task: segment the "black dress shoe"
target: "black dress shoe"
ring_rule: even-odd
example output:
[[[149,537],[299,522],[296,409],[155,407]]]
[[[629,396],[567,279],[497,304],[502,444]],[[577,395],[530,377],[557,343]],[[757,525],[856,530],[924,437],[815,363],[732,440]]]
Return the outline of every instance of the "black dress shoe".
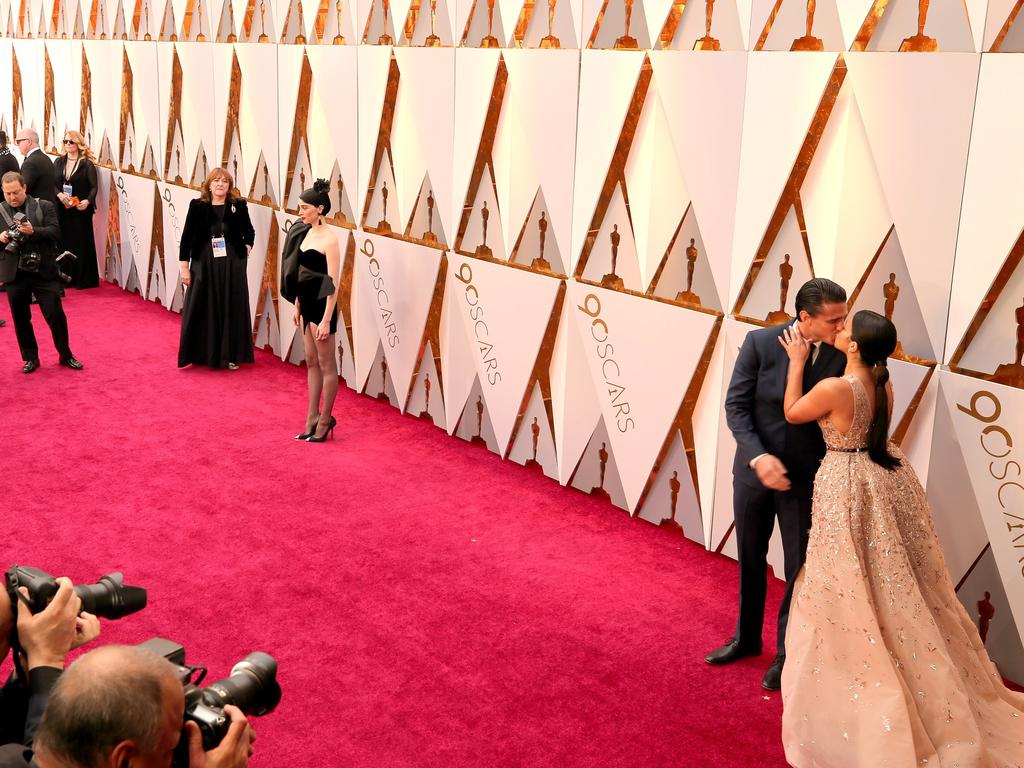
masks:
[[[761,655],[761,650],[741,647],[735,638],[730,638],[725,645],[716,649],[706,656],[705,660],[708,664],[715,665],[722,665],[731,663],[745,657],[756,656]]]
[[[777,655],[763,677],[762,686],[765,690],[774,691],[780,690],[781,686],[781,677],[785,659],[785,655]]]
[[[28,374],[33,372],[39,368],[40,364],[38,359],[26,361],[22,369],[23,373]]]
[[[71,356],[61,360],[60,363],[61,365],[74,370],[82,370],[85,366],[73,356]]]

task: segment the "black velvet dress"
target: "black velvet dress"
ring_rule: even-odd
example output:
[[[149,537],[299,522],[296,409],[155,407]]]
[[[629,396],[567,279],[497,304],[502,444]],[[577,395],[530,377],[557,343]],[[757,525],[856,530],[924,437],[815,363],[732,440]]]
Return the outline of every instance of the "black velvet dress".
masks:
[[[320,251],[313,249],[305,250],[300,248],[298,252],[299,267],[317,275],[319,279],[300,279],[297,284],[297,293],[303,330],[310,324],[317,326],[322,322],[328,298],[321,296],[323,289],[323,277],[327,275],[327,262],[326,255]],[[337,307],[335,306],[330,322],[330,333],[334,335],[337,331]]]
[[[254,361],[247,275],[247,246],[254,242],[254,233],[245,202],[240,200],[229,201],[226,205],[218,206],[198,200],[192,200],[181,235],[179,260],[190,262],[191,282],[184,299],[178,366],[183,367],[190,364],[221,368],[231,363],[250,363]],[[227,255],[220,257],[214,255],[213,241],[214,237],[224,237]]]
[[[62,269],[74,279],[73,286],[80,289],[97,287],[99,283],[99,274],[93,227],[93,218],[96,208],[97,180],[95,164],[83,157],[76,162],[68,160],[67,156],[61,156],[54,163],[54,180],[58,191],[64,191],[63,187],[69,183],[72,188],[72,195],[83,201],[88,200],[90,205],[83,211],[67,207],[58,200],[56,204],[61,232],[61,247],[77,256],[77,261],[73,262],[66,260],[62,262]],[[70,162],[70,178],[65,177]]]

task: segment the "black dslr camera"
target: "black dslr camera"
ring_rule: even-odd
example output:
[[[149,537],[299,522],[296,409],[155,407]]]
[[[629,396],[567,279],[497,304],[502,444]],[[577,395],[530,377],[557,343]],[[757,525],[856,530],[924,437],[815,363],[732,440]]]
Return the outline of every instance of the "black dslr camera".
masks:
[[[13,217],[13,223],[7,228],[8,240],[5,249],[6,253],[12,255],[16,255],[21,246],[24,236],[20,229],[20,224],[26,220],[26,215],[22,212],[16,212]]]
[[[216,748],[226,735],[230,725],[230,719],[224,712],[224,705],[236,705],[246,716],[260,716],[271,712],[281,700],[281,689],[276,679],[277,663],[269,654],[255,651],[234,665],[229,676],[204,687],[199,687],[206,675],[206,668],[185,665],[185,647],[163,638],[153,638],[139,645],[153,651],[167,659],[175,666],[184,689],[185,705],[184,722],[196,722],[202,735],[204,752]],[[188,766],[188,742],[183,730],[172,765],[176,768]]]
[[[82,601],[82,610],[102,618],[117,619],[139,611],[146,606],[147,594],[145,589],[124,584],[123,574],[116,572],[104,576],[96,583],[75,586],[74,591]],[[38,613],[47,607],[57,592],[59,587],[55,578],[40,569],[14,565],[5,575],[6,590],[16,619],[19,601],[33,614]],[[19,587],[25,587],[29,593],[27,597],[21,594]]]

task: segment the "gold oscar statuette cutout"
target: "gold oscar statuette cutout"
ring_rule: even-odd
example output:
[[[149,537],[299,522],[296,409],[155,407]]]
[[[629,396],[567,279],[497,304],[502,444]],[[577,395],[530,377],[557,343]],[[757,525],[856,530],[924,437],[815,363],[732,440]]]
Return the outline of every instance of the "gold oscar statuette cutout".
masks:
[[[429,412],[431,389],[432,386],[429,373],[424,373],[424,384],[425,402],[424,409],[419,413],[419,418],[430,420],[432,421],[432,418]]]
[[[790,51],[813,51],[820,52],[824,50],[823,41],[812,34],[813,24],[816,7],[816,0],[807,0],[806,17],[806,31],[805,35],[793,41]]]
[[[917,34],[903,40],[899,50],[901,52],[934,52],[938,51],[938,46],[937,41],[933,38],[926,36],[924,32],[930,1],[931,0],[919,0],[918,27]]]
[[[625,34],[616,39],[613,47],[617,50],[639,50],[638,42],[636,38],[630,35],[631,19],[633,7],[635,0],[625,0]]]
[[[698,257],[698,250],[695,245],[695,239],[690,237],[690,244],[685,250],[687,262],[687,278],[686,289],[678,293],[675,300],[686,305],[697,307],[701,306],[700,297],[692,291],[692,287],[695,267]]]
[[[382,354],[381,361],[382,387],[381,391],[377,394],[377,399],[386,402],[391,403],[386,391],[388,366],[387,365],[386,356]]]
[[[437,238],[435,234],[432,230],[432,223],[434,211],[435,200],[431,190],[429,190],[427,200],[428,230],[422,235],[422,242],[427,245],[437,245]]]
[[[387,22],[389,15],[390,0],[382,0],[382,19],[384,32],[379,37],[377,41],[379,45],[392,45],[394,41],[392,37],[387,32]]]
[[[390,225],[387,220],[387,207],[389,192],[386,181],[385,179],[382,183],[381,195],[382,197],[382,218],[378,223],[376,228],[379,233],[391,233],[392,230]]]
[[[203,16],[202,13],[202,0],[197,0],[196,15],[198,19],[199,30],[195,41],[202,42],[206,40],[203,30],[202,21]]]
[[[294,40],[295,44],[305,44],[307,41],[305,35],[303,34],[304,30],[303,24],[304,20],[302,4],[302,0],[298,0],[297,5],[297,12],[298,18],[297,22],[299,31]]]
[[[484,48],[496,48],[500,47],[500,43],[493,34],[493,23],[495,4],[495,0],[487,0],[488,12],[488,25],[487,34],[482,40],[479,47]]]
[[[233,5],[231,0],[228,0],[227,6],[229,31],[225,42],[232,43],[237,42],[237,36],[234,31],[235,29],[233,13]],[[237,180],[237,176],[233,177]]]
[[[546,234],[548,224],[545,211],[541,211],[540,217],[538,222],[539,236],[539,252],[537,257],[531,262],[531,269],[550,273],[552,270],[551,265],[544,257]]]
[[[539,439],[541,429],[538,422],[538,417],[534,417],[530,426],[532,439],[532,457],[526,461],[525,466],[528,468],[541,468],[537,459]]]
[[[706,0],[705,5],[705,35],[696,41],[693,48],[694,51],[721,51],[720,42],[711,36],[711,31],[715,0]]]
[[[101,30],[100,39],[105,41],[106,37],[106,28],[104,12],[104,4],[102,0],[98,0],[99,4],[99,25]]]
[[[610,234],[611,248],[612,257],[611,264],[611,272],[603,276],[601,282],[602,287],[618,290],[622,289],[624,285],[622,278],[617,275],[617,267],[618,249],[622,235],[618,231],[618,224],[613,224],[613,230]]]
[[[560,48],[560,40],[554,34],[553,28],[556,4],[557,0],[548,0],[548,35],[543,38],[540,43],[540,48],[545,49],[555,49]]]
[[[893,317],[896,302],[899,296],[900,291],[900,287],[896,282],[896,274],[891,272],[889,275],[889,280],[883,285],[882,290],[884,301],[884,316],[892,323]],[[904,354],[901,341],[898,340],[892,357],[903,358]]]
[[[352,227],[346,216],[342,208],[342,202],[344,199],[344,182],[339,172],[337,183],[338,205],[337,209],[329,220],[336,225],[348,228]]]
[[[426,39],[424,45],[426,47],[441,47],[442,43],[440,38],[436,33],[436,14],[437,0],[430,0],[430,11],[431,33]]]
[[[599,462],[599,485],[592,488],[590,495],[597,497],[609,502],[611,501],[610,494],[605,490],[604,485],[609,455],[607,448],[606,443],[602,442],[601,447],[598,452]]]
[[[493,253],[491,249],[487,244],[487,235],[488,223],[490,212],[487,206],[487,201],[484,200],[481,212],[482,226],[482,241],[475,251],[476,255],[486,257],[490,257]]]
[[[144,27],[145,31],[144,36],[144,41],[151,41],[152,39],[149,29],[149,4],[150,3],[146,2],[143,7],[144,19]]]
[[[260,13],[261,33],[258,37],[258,42],[264,43],[269,41],[269,37],[266,33],[265,17],[266,5],[265,0],[261,0],[260,5]]]
[[[1015,357],[1013,362],[999,365],[992,377],[993,381],[1015,387],[1024,388],[1024,302],[1023,304],[1015,309],[1016,334]]]
[[[345,45],[345,38],[341,35],[342,25],[341,12],[342,14],[342,4],[341,0],[337,0],[335,10],[336,8],[336,15],[337,33],[334,37],[332,43],[334,45]]]
[[[484,410],[484,405],[482,401],[482,396],[478,396],[475,408],[477,415],[477,429],[476,434],[469,442],[484,445],[486,448],[486,442],[482,436],[482,418]]]
[[[790,262],[791,258],[790,254],[785,253],[783,262],[779,265],[780,283],[780,301],[779,310],[770,312],[766,317],[766,321],[771,325],[775,325],[790,322],[793,318],[785,310],[786,303],[794,268]]]

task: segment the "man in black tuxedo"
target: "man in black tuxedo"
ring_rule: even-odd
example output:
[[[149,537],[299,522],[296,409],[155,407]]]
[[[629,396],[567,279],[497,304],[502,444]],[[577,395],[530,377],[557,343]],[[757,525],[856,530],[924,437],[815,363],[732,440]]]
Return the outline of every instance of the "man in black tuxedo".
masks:
[[[24,178],[18,172],[7,172],[0,180],[5,202],[0,203],[0,282],[4,282],[20,350],[24,361],[23,373],[31,373],[39,367],[38,348],[31,321],[31,300],[34,295],[49,327],[62,365],[77,371],[84,367],[74,356],[69,347],[67,320],[61,304],[61,285],[56,261],[60,232],[55,204],[28,196]],[[6,249],[12,238],[11,227],[17,228],[19,242],[12,253]]]
[[[38,133],[34,129],[25,128],[17,132],[16,143],[24,158],[21,167],[21,174],[24,178],[29,196],[57,204],[55,175],[53,162],[47,154],[40,149]]]
[[[810,526],[814,476],[826,451],[818,424],[790,425],[784,417],[783,402],[789,359],[779,340],[785,328],[796,325],[803,337],[814,343],[810,364],[806,367],[803,382],[805,392],[822,379],[843,375],[847,357],[832,346],[847,317],[847,294],[841,286],[822,277],[805,282],[795,297],[796,322],[750,331],[740,349],[725,401],[726,421],[737,443],[733,472],[734,513],[740,576],[739,615],[735,636],[706,657],[707,663],[717,665],[760,654],[767,584],[767,552],[777,516],[782,537],[787,587],[778,615],[777,655],[761,683],[766,690],[779,690],[785,657],[785,635],[794,582],[804,562]]]

